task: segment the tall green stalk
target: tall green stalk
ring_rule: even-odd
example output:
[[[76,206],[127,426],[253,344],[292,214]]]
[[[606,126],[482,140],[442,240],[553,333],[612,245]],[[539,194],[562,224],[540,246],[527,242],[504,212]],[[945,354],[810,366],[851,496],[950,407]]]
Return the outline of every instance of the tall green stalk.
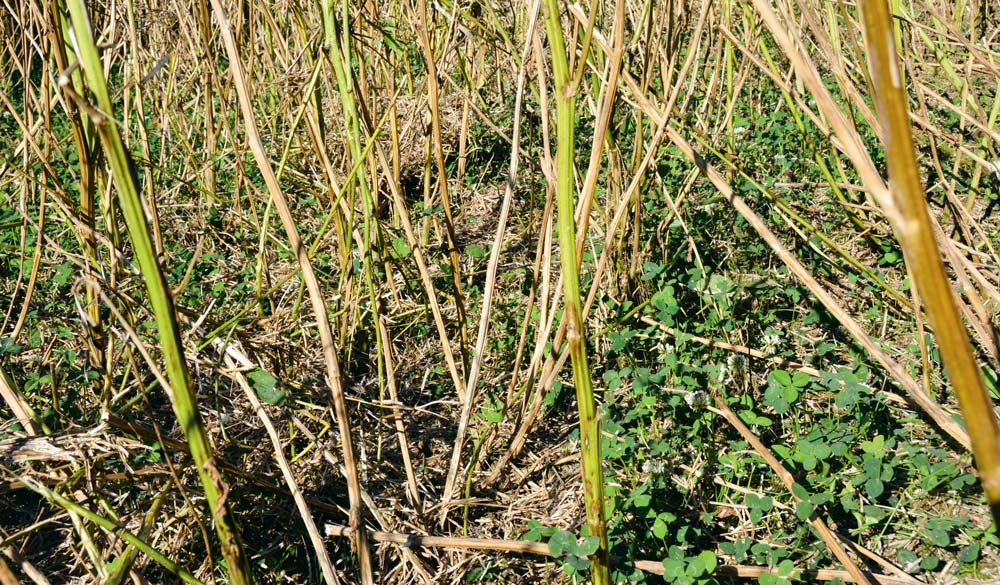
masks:
[[[90,116],[109,162],[120,205],[134,249],[135,257],[144,278],[157,325],[167,376],[171,386],[170,398],[176,416],[185,434],[213,519],[227,565],[231,582],[240,585],[252,583],[251,572],[226,502],[227,487],[224,483],[215,462],[210,442],[197,407],[197,400],[185,361],[174,305],[165,277],[158,263],[139,195],[135,177],[130,169],[129,158],[113,115],[113,107],[104,76],[99,53],[94,41],[84,0],[69,0],[68,5],[77,52],[88,86],[96,101],[96,107],[81,102],[81,111]]]
[[[353,163],[358,169],[355,178],[349,176],[342,188],[348,193],[349,207],[353,207],[354,180],[361,190],[364,226],[362,232],[363,248],[361,252],[365,282],[368,292],[373,322],[378,323],[380,306],[375,290],[372,263],[372,245],[378,245],[378,228],[375,216],[376,210],[375,196],[369,186],[364,160],[366,155],[362,147],[361,119],[356,97],[350,49],[350,3],[346,0],[341,3],[340,35],[333,0],[321,0],[321,16],[323,21],[325,46],[336,76],[341,100],[345,131]],[[361,572],[361,582],[366,585],[375,583],[360,498],[361,487],[357,472],[349,468],[348,479],[351,525],[355,531],[354,535]],[[383,341],[380,328],[375,327],[380,387],[383,381]],[[343,432],[347,436],[351,430],[346,425]]]
[[[596,585],[610,584],[607,532],[603,504],[603,486],[600,424],[597,414],[586,350],[586,338],[583,320],[576,247],[574,163],[575,97],[576,89],[571,78],[563,37],[557,0],[545,0],[546,13],[546,25],[553,68],[553,79],[556,98],[557,119],[556,123],[557,139],[556,173],[557,177],[557,210],[561,265],[564,289],[566,337],[572,363],[580,423],[581,456],[586,514],[590,534],[599,538],[599,548],[592,557],[592,582]]]
[[[321,0],[321,13],[324,26],[325,45],[337,80],[342,109],[345,131],[353,165],[358,168],[357,174],[349,176],[343,187],[353,208],[353,196],[356,185],[362,195],[363,224],[362,235],[364,249],[361,254],[366,287],[373,316],[373,321],[377,322],[379,307],[374,281],[372,261],[372,248],[381,249],[376,218],[376,206],[375,195],[370,188],[366,168],[360,115],[351,65],[350,38],[350,4],[345,0],[341,3],[340,32],[333,0]],[[379,359],[378,367],[380,386],[382,381],[383,363],[383,344],[380,331],[376,326],[375,335]]]

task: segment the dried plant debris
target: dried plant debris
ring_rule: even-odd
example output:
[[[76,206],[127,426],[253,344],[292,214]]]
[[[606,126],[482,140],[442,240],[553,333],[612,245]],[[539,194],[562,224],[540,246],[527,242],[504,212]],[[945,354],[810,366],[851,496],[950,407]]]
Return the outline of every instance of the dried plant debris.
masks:
[[[1000,13],[987,3],[892,2],[901,117],[887,127],[885,77],[868,66],[877,40],[862,32],[868,7],[811,0],[570,4],[555,13],[520,3],[333,3],[205,1],[188,10],[160,3],[88,3],[93,55],[72,11],[29,0],[0,7],[0,522],[1,582],[241,582],[240,563],[261,583],[576,583],[596,580],[601,541],[588,523],[586,485],[603,487],[610,571],[615,583],[992,583],[1000,580],[999,538],[980,481],[992,467],[970,451],[973,421],[955,397],[958,385],[982,384],[980,416],[994,414],[998,390],[1000,136],[997,132]],[[897,133],[909,127],[917,176],[910,193],[937,248],[916,260],[898,199]],[[943,323],[930,317],[945,296],[955,302],[954,332],[971,340],[971,365],[956,377]],[[560,228],[577,243],[580,292],[567,296]],[[589,374],[601,434],[590,437],[579,428],[584,373]],[[600,445],[600,476],[585,483],[582,454]],[[926,294],[927,257],[944,262],[936,294]],[[565,72],[550,37],[559,22],[568,54]],[[568,342],[579,340],[588,366],[575,372]],[[578,300],[582,318],[569,328],[566,309]]]

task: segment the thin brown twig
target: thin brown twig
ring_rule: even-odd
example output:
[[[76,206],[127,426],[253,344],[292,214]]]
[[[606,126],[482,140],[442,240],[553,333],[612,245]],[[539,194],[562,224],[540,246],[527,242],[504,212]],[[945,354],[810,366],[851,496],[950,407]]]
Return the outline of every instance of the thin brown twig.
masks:
[[[497,539],[462,537],[446,537],[382,531],[368,531],[371,541],[395,544],[407,549],[424,548],[438,548],[464,550],[498,551],[546,556],[554,556],[546,543]],[[868,578],[874,579],[878,585],[912,585],[921,583],[918,579],[868,573],[864,581],[858,580],[856,576],[845,570],[813,569],[793,569],[787,576],[796,576],[800,579],[807,580],[827,581],[837,579],[853,583],[871,583]],[[781,576],[777,568],[741,565],[720,565],[711,575],[717,577],[754,578],[767,574]],[[664,575],[664,567],[661,561],[645,560],[631,560],[616,558],[613,563],[619,566],[631,566],[650,574]],[[350,527],[327,523],[325,527],[326,535],[336,537],[350,537],[351,531]]]
[[[725,418],[768,464],[781,480],[795,501],[799,503],[800,499],[793,489],[796,480],[784,467],[770,449],[766,447],[732,411],[728,406],[723,397],[716,395],[715,400],[718,408],[711,410]],[[840,563],[844,565],[856,583],[871,584],[868,578],[849,556],[837,537],[820,517],[814,512],[808,521],[818,533]]]
[[[340,581],[332,563],[308,505],[288,462],[281,440],[265,409],[243,373],[243,372],[256,366],[251,360],[231,342],[227,342],[219,338],[215,338],[211,342],[223,356],[224,361],[230,370],[229,374],[243,390],[244,394],[263,425],[271,441],[274,457],[296,506],[308,534],[326,583],[334,585],[339,585]]]

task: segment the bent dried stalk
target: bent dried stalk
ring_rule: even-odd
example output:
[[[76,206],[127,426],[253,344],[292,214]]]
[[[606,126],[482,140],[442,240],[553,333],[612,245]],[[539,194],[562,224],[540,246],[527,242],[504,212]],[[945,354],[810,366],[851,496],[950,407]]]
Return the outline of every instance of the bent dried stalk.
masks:
[[[212,6],[220,25],[224,45],[228,56],[249,145],[280,217],[289,241],[290,248],[294,252],[310,297],[313,312],[321,342],[327,373],[327,380],[340,434],[350,509],[350,526],[357,528],[363,527],[363,513],[360,482],[353,447],[351,428],[342,386],[340,368],[325,301],[309,257],[308,249],[303,243],[284,195],[279,185],[262,143],[251,104],[247,80],[242,69],[240,54],[236,46],[226,12],[220,0],[212,0]],[[359,530],[355,544],[359,560],[363,583],[373,583],[370,554],[365,531]]]

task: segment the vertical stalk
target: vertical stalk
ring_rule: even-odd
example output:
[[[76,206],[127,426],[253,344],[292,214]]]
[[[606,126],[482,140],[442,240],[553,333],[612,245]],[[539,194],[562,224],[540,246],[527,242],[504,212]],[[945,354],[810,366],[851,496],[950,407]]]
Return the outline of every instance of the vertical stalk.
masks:
[[[143,62],[140,52],[142,48],[137,34],[135,0],[126,0],[125,4],[126,10],[128,47],[130,52],[129,61],[133,71],[133,78],[136,83],[132,83],[130,89],[123,92],[124,103],[122,117],[126,120],[133,118],[129,111],[129,100],[131,95],[135,118],[140,121],[135,127],[138,133],[138,139],[132,143],[138,143],[145,159],[150,160],[150,144],[146,126],[143,85],[143,72],[140,67]],[[143,185],[145,193],[146,207],[155,248],[159,258],[164,256],[163,240],[159,220],[159,207],[155,197],[152,165],[146,163],[143,167]],[[122,129],[127,133],[131,126],[127,126]],[[125,139],[130,139],[126,133]]]
[[[113,106],[103,74],[102,64],[93,36],[84,0],[69,0],[68,5],[72,26],[72,38],[90,90],[96,100],[96,109],[77,96],[94,125],[110,165],[121,208],[135,252],[135,257],[145,280],[157,326],[171,392],[170,399],[179,423],[185,434],[209,506],[232,583],[242,585],[252,583],[250,568],[226,502],[227,488],[215,463],[210,442],[197,407],[197,400],[185,361],[174,305],[165,277],[158,263],[139,195],[135,177],[129,165],[129,159],[117,125],[112,116]],[[68,90],[68,81],[62,89]]]
[[[561,265],[564,293],[566,337],[572,363],[580,423],[581,456],[586,514],[590,535],[599,537],[600,545],[592,558],[592,582],[596,585],[610,584],[607,532],[604,513],[600,423],[597,415],[586,351],[586,339],[583,320],[576,249],[574,162],[575,90],[571,78],[561,26],[558,0],[545,0],[546,13],[546,25],[553,68],[553,81],[556,98],[557,120],[556,124],[557,140],[556,172],[557,178],[557,210]]]
[[[374,284],[372,260],[372,246],[380,249],[375,196],[370,187],[367,176],[359,107],[351,65],[352,59],[350,48],[350,4],[345,0],[341,5],[341,18],[338,24],[333,0],[322,0],[321,9],[326,47],[337,81],[342,108],[346,136],[353,166],[358,168],[357,174],[347,179],[343,186],[349,201],[353,201],[355,183],[361,194],[364,226],[361,230],[364,248],[361,252],[362,268],[374,321],[378,320],[379,304]],[[383,339],[377,326],[374,331],[379,358],[379,375],[380,381],[382,371]]]
[[[876,102],[886,154],[892,200],[898,214],[895,227],[920,296],[924,299],[928,317],[933,327],[944,365],[952,381],[970,438],[981,481],[995,521],[1000,523],[1000,430],[993,412],[993,404],[983,382],[936,243],[915,155],[909,119],[907,98],[893,40],[891,17],[886,0],[867,0],[862,3],[865,35]]]
[[[418,34],[423,51],[427,67],[428,106],[431,114],[432,147],[438,175],[438,185],[445,218],[445,224],[456,306],[463,374],[467,374],[469,369],[467,322],[461,285],[461,268],[452,214],[447,172],[444,158],[440,114],[439,82],[434,50],[430,36],[433,29],[433,23],[427,16],[427,0],[422,0],[420,4],[420,16],[422,25]],[[470,388],[469,393],[474,392],[474,388]]]
[[[214,61],[210,58],[212,54],[211,29],[211,21],[210,12],[207,0],[198,0],[197,17],[201,41],[200,51],[203,51],[205,71],[204,98],[204,117],[205,129],[204,144],[206,161],[203,179],[204,187],[209,194],[211,200],[215,201],[216,191],[215,150],[216,132],[214,95],[213,91],[215,80]]]
[[[322,0],[321,5],[325,46],[337,80],[346,136],[353,166],[359,170],[353,179],[350,175],[342,187],[348,195],[349,202],[354,200],[353,194],[356,182],[362,197],[363,220],[361,257],[363,274],[368,292],[373,322],[378,322],[380,310],[373,279],[372,255],[373,237],[377,247],[378,233],[374,196],[369,186],[362,142],[361,123],[351,66],[350,41],[350,4],[345,0],[341,3],[341,19],[338,24],[333,0]],[[354,530],[362,583],[368,585],[374,582],[372,566],[360,498],[361,486],[356,470],[347,478],[351,487],[351,525]],[[375,326],[374,330],[377,350],[380,387],[382,381],[384,342],[381,329]],[[350,213],[346,223],[349,231],[352,222]]]
[[[71,123],[71,129],[78,156],[80,173],[80,216],[84,229],[80,230],[85,258],[84,273],[87,277],[86,292],[86,308],[90,331],[89,337],[94,349],[90,357],[92,366],[100,368],[104,359],[105,337],[98,299],[99,295],[93,276],[97,266],[96,217],[96,207],[95,202],[97,165],[96,161],[98,150],[94,130],[86,116],[79,111],[72,99],[66,99],[66,104]],[[67,71],[77,58],[68,38],[68,24],[65,20],[66,7],[61,0],[55,0],[51,12],[52,23],[50,52],[60,71]],[[82,95],[84,88],[83,79],[78,67],[69,74],[69,81],[78,95]]]
[[[724,37],[721,41],[723,46],[722,59],[725,78],[725,91],[727,111],[734,111],[737,97],[735,89],[734,72],[736,60],[731,39]],[[732,4],[730,0],[723,0],[722,15],[721,15],[723,26],[730,30],[732,24]],[[733,125],[733,116],[726,116],[726,125],[725,129],[729,143],[729,147],[734,153],[736,149],[736,137]]]

